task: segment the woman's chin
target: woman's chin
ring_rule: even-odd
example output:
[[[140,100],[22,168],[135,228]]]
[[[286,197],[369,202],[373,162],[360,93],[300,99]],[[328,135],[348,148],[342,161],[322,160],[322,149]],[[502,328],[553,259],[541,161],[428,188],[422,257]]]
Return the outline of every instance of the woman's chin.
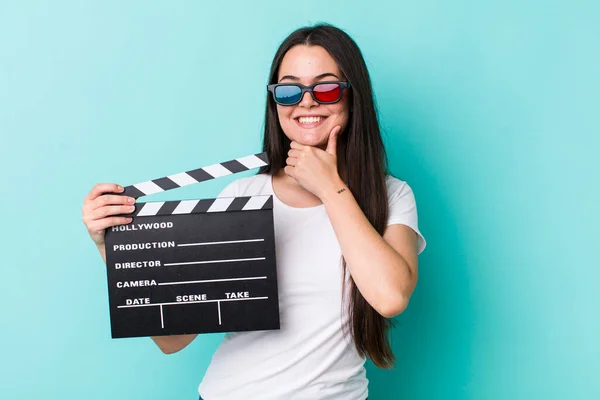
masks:
[[[324,138],[322,134],[318,133],[303,133],[296,135],[295,141],[303,145],[307,146],[320,147],[326,144],[328,138]]]

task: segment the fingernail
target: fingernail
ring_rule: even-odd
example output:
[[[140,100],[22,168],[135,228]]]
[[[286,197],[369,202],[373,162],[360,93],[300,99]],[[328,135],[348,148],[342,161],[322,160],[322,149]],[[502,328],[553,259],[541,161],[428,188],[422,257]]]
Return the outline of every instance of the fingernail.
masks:
[[[135,199],[130,197],[128,199],[129,204],[130,203],[134,203],[135,201]]]
[[[119,191],[123,191],[124,189],[122,186],[118,185],[117,188]]]
[[[128,206],[128,210],[133,211],[135,208],[135,206]]]

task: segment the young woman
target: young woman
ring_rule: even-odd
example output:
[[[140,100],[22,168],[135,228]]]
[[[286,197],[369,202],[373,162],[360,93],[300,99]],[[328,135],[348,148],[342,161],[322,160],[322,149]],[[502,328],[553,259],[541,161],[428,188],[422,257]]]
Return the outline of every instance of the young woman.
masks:
[[[257,175],[236,180],[223,190],[220,197],[273,194],[281,330],[230,333],[225,335],[199,387],[200,397],[208,400],[251,399],[326,399],[363,400],[369,395],[364,364],[367,356],[379,367],[390,368],[394,361],[388,337],[389,319],[405,310],[417,281],[417,256],[425,247],[425,240],[418,230],[415,198],[408,184],[388,174],[387,161],[378,123],[368,71],[359,48],[346,33],[330,25],[317,25],[296,30],[284,40],[274,57],[269,77],[263,150],[268,154],[270,165],[260,169]],[[123,191],[116,184],[98,184],[85,198],[82,218],[104,259],[104,228],[132,221],[115,215],[132,211],[127,198],[106,193]],[[197,335],[152,337],[163,352],[174,353],[186,347]]]

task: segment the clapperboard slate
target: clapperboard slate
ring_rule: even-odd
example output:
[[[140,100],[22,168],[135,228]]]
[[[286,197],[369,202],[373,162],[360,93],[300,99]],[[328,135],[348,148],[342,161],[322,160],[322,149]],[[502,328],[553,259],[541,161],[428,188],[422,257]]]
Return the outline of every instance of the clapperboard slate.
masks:
[[[131,224],[108,228],[105,236],[112,338],[279,329],[279,312],[275,254],[272,195],[260,196],[157,202],[136,202]],[[266,153],[261,153],[126,187],[122,194],[136,198],[267,165]]]

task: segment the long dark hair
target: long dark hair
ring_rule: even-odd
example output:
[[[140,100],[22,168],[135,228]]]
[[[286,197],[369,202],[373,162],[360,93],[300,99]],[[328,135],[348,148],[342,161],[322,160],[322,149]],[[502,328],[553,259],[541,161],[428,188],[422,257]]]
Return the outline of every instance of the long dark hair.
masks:
[[[269,83],[276,83],[281,62],[288,50],[297,45],[320,46],[327,50],[351,85],[351,111],[346,131],[337,138],[345,152],[345,161],[346,183],[365,215],[378,233],[382,235],[388,218],[388,204],[385,180],[387,172],[387,158],[381,135],[368,71],[360,50],[351,37],[343,31],[327,23],[313,26],[300,28],[289,35],[282,43],[274,56],[269,77]],[[388,330],[393,325],[392,321],[379,314],[362,296],[352,278],[348,306],[354,344],[360,356],[367,356],[380,368],[391,368],[395,360],[388,337]],[[278,119],[276,105],[271,96],[267,95],[263,151],[268,154],[270,165],[261,168],[258,173],[276,174],[286,166],[287,153],[290,147],[290,141],[283,132]],[[344,283],[346,280],[346,262],[342,256]],[[346,291],[342,290],[342,301]]]

